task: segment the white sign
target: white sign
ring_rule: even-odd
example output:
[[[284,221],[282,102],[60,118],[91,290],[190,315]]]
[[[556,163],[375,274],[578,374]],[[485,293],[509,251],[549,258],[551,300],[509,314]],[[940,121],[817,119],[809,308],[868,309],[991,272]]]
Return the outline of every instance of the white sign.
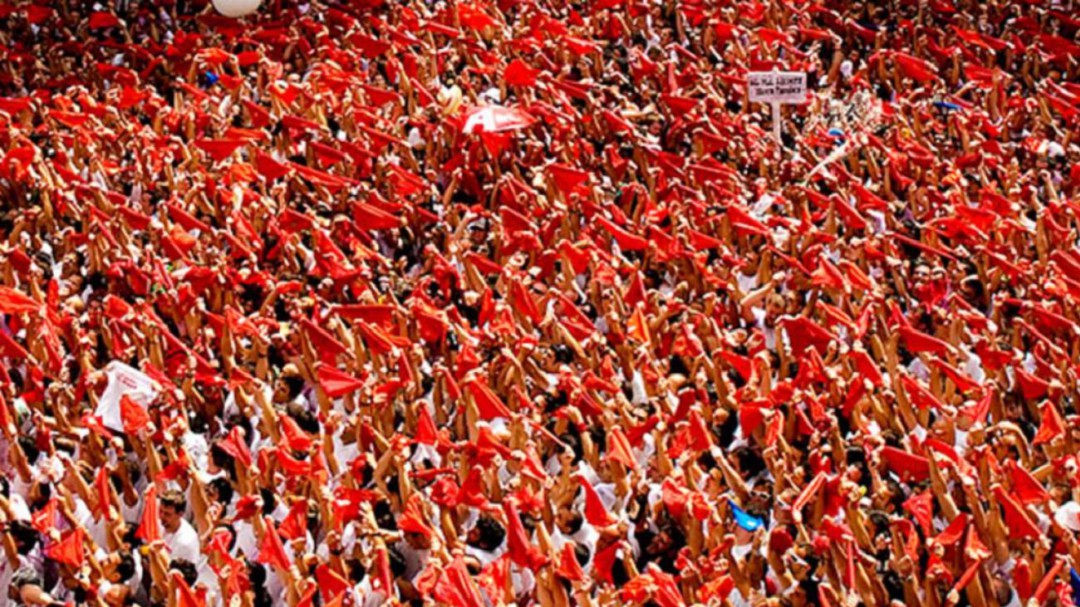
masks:
[[[806,102],[806,72],[785,72],[773,71],[771,72],[748,72],[748,81],[750,101],[755,102],[765,102],[798,104]]]

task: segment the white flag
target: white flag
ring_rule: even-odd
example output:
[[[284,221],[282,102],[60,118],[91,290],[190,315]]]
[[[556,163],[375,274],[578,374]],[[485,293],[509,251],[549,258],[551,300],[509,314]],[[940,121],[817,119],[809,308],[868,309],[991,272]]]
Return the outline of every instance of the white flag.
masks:
[[[121,415],[120,402],[122,396],[126,395],[134,401],[145,408],[154,401],[158,393],[151,378],[137,369],[118,361],[112,361],[106,366],[105,370],[108,380],[106,388],[99,400],[95,415],[100,417],[103,425],[111,429],[122,432],[124,428]]]

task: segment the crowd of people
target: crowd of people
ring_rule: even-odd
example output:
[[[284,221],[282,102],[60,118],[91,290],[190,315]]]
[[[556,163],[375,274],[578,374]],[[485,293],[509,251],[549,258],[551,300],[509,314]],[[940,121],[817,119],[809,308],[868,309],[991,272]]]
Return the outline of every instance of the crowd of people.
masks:
[[[528,606],[1071,606],[1080,601],[1080,404],[1077,400],[1080,349],[1080,9],[1074,0],[436,0],[268,0],[242,20],[222,16],[208,0],[10,0],[0,5],[0,556],[0,605],[218,607]],[[806,101],[782,106],[777,140],[770,105],[749,100],[748,73],[775,70],[806,73]]]

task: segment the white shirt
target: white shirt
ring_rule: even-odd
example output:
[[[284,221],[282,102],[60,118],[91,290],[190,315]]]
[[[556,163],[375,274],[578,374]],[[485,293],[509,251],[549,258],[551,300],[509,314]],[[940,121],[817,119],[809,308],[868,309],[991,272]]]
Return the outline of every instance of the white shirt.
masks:
[[[164,542],[169,549],[171,559],[184,559],[198,566],[201,558],[200,540],[197,532],[187,520],[182,519],[175,533],[165,532],[162,537]]]

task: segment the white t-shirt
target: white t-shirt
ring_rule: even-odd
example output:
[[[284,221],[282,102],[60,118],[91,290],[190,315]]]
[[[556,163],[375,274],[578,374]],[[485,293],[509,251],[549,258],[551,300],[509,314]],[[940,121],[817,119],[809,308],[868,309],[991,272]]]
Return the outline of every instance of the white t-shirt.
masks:
[[[184,559],[198,566],[201,558],[200,539],[197,532],[190,523],[182,519],[175,533],[164,532],[162,538],[170,552],[170,559]]]

